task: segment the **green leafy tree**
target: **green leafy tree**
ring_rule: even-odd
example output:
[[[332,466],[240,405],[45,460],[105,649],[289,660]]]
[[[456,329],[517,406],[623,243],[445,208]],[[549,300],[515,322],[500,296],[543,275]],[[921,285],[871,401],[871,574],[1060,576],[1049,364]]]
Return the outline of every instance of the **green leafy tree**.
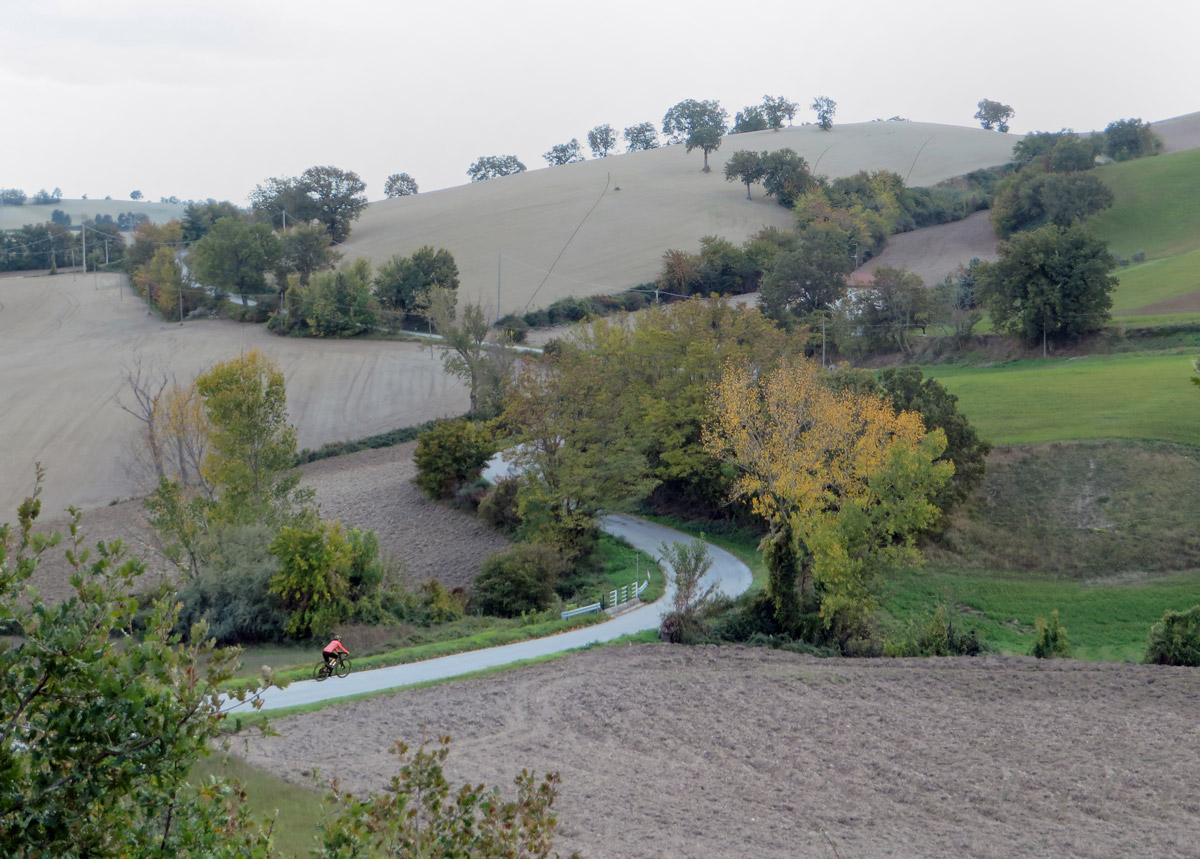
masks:
[[[194,307],[192,297],[187,294],[185,303],[185,289],[181,267],[176,259],[174,251],[169,247],[160,247],[148,263],[139,269],[135,277],[141,290],[145,293],[167,320],[181,321],[184,314]]]
[[[419,190],[418,183],[409,173],[398,173],[387,176],[384,186],[385,197],[392,198],[413,195],[417,194]]]
[[[333,267],[342,256],[332,248],[328,231],[316,221],[305,223],[298,223],[280,234],[280,262],[282,270],[286,273],[296,273],[300,287],[307,286],[312,276],[316,272]]]
[[[772,97],[764,94],[762,105],[762,110],[766,117],[769,129],[777,130],[782,127],[784,118],[790,125],[798,108],[798,104],[787,99],[783,96]]]
[[[980,294],[996,327],[1032,345],[1040,341],[1069,342],[1102,328],[1110,317],[1111,293],[1118,283],[1111,273],[1115,263],[1104,242],[1090,235],[1080,226],[1062,227],[1048,225],[1034,231],[1018,233],[999,246],[999,260],[978,266]]]
[[[413,461],[418,471],[414,481],[427,497],[433,500],[450,499],[458,486],[478,479],[481,471],[495,450],[489,434],[474,422],[463,419],[442,421],[419,435]]]
[[[1140,118],[1116,120],[1107,126],[1104,133],[1105,154],[1117,161],[1123,161],[1146,156],[1157,155],[1162,151],[1163,145],[1161,138],[1153,132],[1149,123],[1144,124]]]
[[[814,187],[816,182],[805,159],[789,147],[765,153],[761,156],[763,171],[762,181],[766,195],[775,197],[779,204],[789,208],[793,207],[796,200]]]
[[[604,124],[595,127],[587,133],[588,144],[595,158],[603,158],[616,148],[617,140],[615,131],[610,124]]]
[[[760,288],[761,307],[764,315],[780,322],[791,322],[803,319],[811,314],[825,311],[846,294],[846,278],[855,266],[849,250],[850,234],[833,223],[812,224],[802,232],[798,249],[779,253],[763,276]]]
[[[239,208],[229,201],[223,201],[219,202],[211,198],[203,203],[189,203],[184,210],[184,216],[181,222],[183,240],[187,242],[195,242],[207,235],[217,220],[226,217],[244,219],[244,214]]]
[[[565,164],[581,162],[584,158],[579,141],[574,138],[567,143],[555,145],[547,152],[542,155],[550,166],[560,166]]]
[[[871,283],[856,290],[848,323],[862,329],[855,334],[861,351],[892,349],[908,353],[914,327],[924,329],[932,319],[933,309],[932,297],[920,277],[904,268],[881,267],[875,270]]]
[[[658,135],[652,122],[644,122],[637,125],[626,127],[623,132],[623,137],[627,145],[626,152],[645,151],[659,147]]]
[[[444,776],[443,765],[449,753],[450,738],[446,736],[432,750],[422,746],[411,754],[407,745],[398,742],[391,751],[400,758],[400,769],[386,790],[364,798],[338,791],[336,783],[330,799],[336,816],[323,825],[318,847],[312,854],[320,859],[394,859],[398,857],[421,857],[425,859],[551,859],[559,854],[552,852],[556,819],[552,810],[560,780],[557,774],[548,775],[540,782],[526,770],[516,778],[516,800],[502,801],[498,790],[468,784],[455,791]]]
[[[1159,622],[1152,626],[1149,635],[1147,652],[1145,660],[1146,664],[1152,664],[1200,667],[1200,604],[1186,611],[1167,610]]]
[[[494,554],[485,559],[474,582],[474,595],[482,612],[492,616],[513,617],[526,613],[544,611],[553,604],[559,583],[570,567],[563,556],[553,547],[539,543],[517,543],[505,551]]]
[[[341,267],[337,271],[318,274],[307,289],[301,290],[301,311],[310,332],[318,337],[347,337],[369,333],[379,324],[372,295],[372,275],[368,261],[360,258],[349,265]]]
[[[396,255],[378,269],[374,282],[374,293],[384,307],[405,314],[416,313],[427,305],[431,291],[435,289],[444,289],[455,293],[460,283],[458,267],[450,251],[426,245],[415,251],[411,257]]]
[[[425,311],[434,329],[442,338],[443,361],[446,372],[464,379],[470,386],[470,405],[472,414],[491,415],[498,413],[513,370],[513,351],[493,330],[480,302],[467,302],[461,319],[457,319],[456,296],[453,290],[437,286],[429,291]]]
[[[988,99],[983,99],[978,102],[978,109],[974,116],[985,130],[997,129],[1001,132],[1007,132],[1009,128],[1008,122],[1015,114],[1013,107]]]
[[[279,559],[279,572],[269,581],[270,592],[280,598],[290,615],[284,630],[289,636],[299,639],[326,635],[350,616],[356,602],[374,595],[383,576],[374,532],[344,531],[338,522],[313,520],[282,527],[270,545],[270,552]]]
[[[261,295],[269,291],[265,275],[278,267],[282,254],[282,246],[278,238],[267,224],[260,223],[249,225],[239,217],[218,218],[206,236],[194,245],[191,257],[191,265],[199,282],[222,292],[241,296],[244,304],[248,295]]]
[[[271,856],[270,839],[252,824],[237,789],[219,780],[202,786],[190,781],[190,770],[219,735],[228,701],[249,701],[258,686],[223,693],[238,664],[238,652],[214,649],[202,626],[192,631],[191,644],[182,644],[173,635],[175,599],[163,596],[143,610],[132,594],[145,565],[127,555],[118,541],[87,548],[74,511],[65,553],[72,570],[72,597],[50,606],[30,584],[42,553],[60,543],[60,537],[33,531],[40,510],[39,487],[19,508],[17,529],[0,526],[0,620],[9,633],[0,643],[0,774],[0,854],[15,857],[92,857],[165,856],[222,859]]]
[[[736,113],[734,124],[730,130],[730,134],[737,134],[765,130],[769,127],[767,116],[760,106],[748,106]]]
[[[719,148],[726,130],[727,112],[714,100],[699,101],[688,99],[673,106],[664,116],[662,130],[672,143],[684,143],[687,153],[700,148],[704,155],[703,172],[709,172],[708,155]]]
[[[1090,215],[1111,207],[1114,199],[1112,192],[1095,173],[1045,173],[1039,165],[1031,165],[1001,181],[995,191],[991,217],[994,230],[1000,237],[1005,238],[1020,230],[1026,230],[1050,223],[1063,227],[1085,220]]]
[[[315,166],[307,169],[297,178],[270,178],[265,185],[256,186],[250,197],[253,210],[259,218],[277,227],[283,227],[290,221],[304,222],[317,220],[324,226],[333,244],[343,242],[350,234],[352,224],[369,203],[364,193],[366,186],[357,173],[330,166]]]
[[[0,190],[0,205],[15,206],[19,206],[24,204],[28,198],[23,190],[15,188],[4,188]]]
[[[1056,173],[1068,173],[1089,170],[1095,168],[1096,144],[1094,140],[1082,140],[1076,135],[1070,134],[1057,142],[1047,156],[1047,170]]]
[[[729,157],[725,163],[724,172],[727,181],[739,181],[745,184],[747,189],[747,199],[751,199],[750,185],[762,179],[765,173],[763,158],[759,153],[745,150],[740,150]]]
[[[515,156],[507,155],[505,156],[483,156],[478,159],[468,168],[467,173],[471,182],[483,181],[526,171],[525,165]]]
[[[291,494],[299,482],[299,474],[293,471],[296,453],[296,430],[288,423],[285,381],[282,371],[259,351],[252,350],[238,358],[214,365],[212,369],[196,378],[196,389],[204,399],[205,410],[211,427],[208,452],[202,467],[206,481],[213,487],[218,500],[212,516],[217,520],[236,524],[278,519],[277,511],[287,509]]]
[[[824,96],[820,96],[816,98],[810,108],[817,113],[817,124],[823,130],[828,131],[832,129],[833,123],[833,118],[836,113],[836,102],[829,98]]]
[[[130,198],[133,200],[141,200],[143,197],[143,193],[139,190],[135,190],[130,193]]]

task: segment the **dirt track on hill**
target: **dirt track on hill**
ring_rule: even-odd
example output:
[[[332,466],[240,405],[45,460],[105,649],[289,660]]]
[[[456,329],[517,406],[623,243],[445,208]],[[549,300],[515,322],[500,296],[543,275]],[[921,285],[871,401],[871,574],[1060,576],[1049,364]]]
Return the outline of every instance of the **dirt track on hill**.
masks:
[[[455,785],[468,781],[506,786],[520,769],[561,772],[558,849],[606,859],[637,857],[1012,857],[1196,857],[1200,848],[1200,799],[1195,791],[1200,740],[1195,703],[1200,681],[1195,670],[1008,657],[919,660],[825,660],[763,649],[647,645],[580,652],[548,664],[416,690],[278,721],[279,738],[251,738],[236,747],[252,762],[298,783],[310,783],[312,769],[354,791],[380,790],[396,766],[386,752],[396,739],[412,744],[447,733],[454,737],[447,775]],[[330,746],[322,728],[336,717],[340,741]]]

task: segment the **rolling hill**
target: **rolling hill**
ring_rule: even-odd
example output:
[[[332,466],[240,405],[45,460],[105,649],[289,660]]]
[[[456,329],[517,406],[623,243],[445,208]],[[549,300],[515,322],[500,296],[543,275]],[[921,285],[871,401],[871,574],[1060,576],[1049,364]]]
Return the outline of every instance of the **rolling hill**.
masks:
[[[711,174],[701,173],[702,153],[675,146],[538,170],[435,192],[374,203],[362,214],[344,248],[349,258],[367,257],[374,266],[426,244],[451,250],[462,275],[461,295],[504,313],[549,305],[556,298],[614,292],[654,279],[663,253],[670,248],[694,250],[703,235],[719,235],[737,242],[767,225],[789,226],[791,214],[755,187],[755,198],[747,201],[744,186],[724,180],[724,161],[738,149],[773,150],[788,147],[803,155],[818,174],[841,177],[862,170],[894,170],[912,186],[921,186],[1007,161],[1016,137],[977,129],[904,121],[837,125],[829,133],[810,125],[725,137],[720,150],[710,156]]]

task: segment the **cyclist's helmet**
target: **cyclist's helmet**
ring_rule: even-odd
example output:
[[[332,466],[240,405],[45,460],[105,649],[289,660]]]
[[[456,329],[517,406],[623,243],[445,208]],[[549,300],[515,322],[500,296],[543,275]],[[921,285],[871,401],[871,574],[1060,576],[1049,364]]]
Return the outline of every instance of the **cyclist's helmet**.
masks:
[[[333,639],[340,642],[341,641],[341,637],[340,633],[334,633],[332,637]]]

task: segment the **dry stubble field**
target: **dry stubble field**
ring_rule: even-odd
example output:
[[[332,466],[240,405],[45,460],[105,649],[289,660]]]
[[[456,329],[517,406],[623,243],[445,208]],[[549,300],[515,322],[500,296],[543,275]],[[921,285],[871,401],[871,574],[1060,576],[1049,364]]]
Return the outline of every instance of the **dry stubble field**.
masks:
[[[381,790],[397,765],[387,751],[397,739],[413,745],[446,732],[454,737],[447,775],[453,783],[480,782],[507,786],[521,768],[561,773],[559,848],[595,859],[757,857],[955,857],[1197,857],[1200,853],[1198,682],[1193,669],[996,657],[913,660],[827,660],[763,649],[644,645],[597,649],[499,675],[469,679],[338,707],[338,742],[328,742],[329,711],[275,721],[280,737],[247,739],[237,750],[255,764],[300,784],[310,783],[313,770],[353,791]]]

